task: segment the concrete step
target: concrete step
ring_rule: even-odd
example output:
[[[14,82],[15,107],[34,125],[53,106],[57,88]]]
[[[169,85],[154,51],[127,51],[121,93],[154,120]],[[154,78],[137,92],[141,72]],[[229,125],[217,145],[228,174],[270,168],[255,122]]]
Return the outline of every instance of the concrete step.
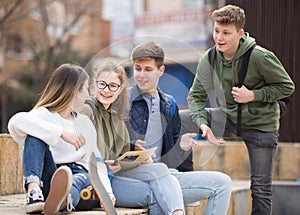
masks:
[[[14,195],[10,195],[0,196],[0,214],[19,215],[26,214],[24,209],[25,205],[25,200],[26,194],[12,194]],[[141,209],[117,208],[118,215],[147,215],[148,213],[148,209]],[[104,211],[100,208],[98,208],[88,211],[78,211],[69,213],[67,214],[76,215],[106,215]]]
[[[247,212],[252,208],[248,205],[250,198],[249,181],[243,180],[233,180],[233,187],[230,206],[228,214],[237,215],[242,215],[251,214]],[[0,214],[12,214],[14,215],[25,214],[24,210],[25,204],[25,194],[14,194],[10,195],[0,196]],[[205,207],[206,205],[206,201],[200,201],[200,205],[196,207],[186,207],[186,215],[197,215],[204,214]],[[135,209],[117,208],[118,214],[123,215],[143,215],[148,214],[146,209]],[[91,211],[81,211],[69,213],[68,214],[80,215],[80,214],[84,215],[87,214],[91,215],[96,214],[101,215],[105,215],[105,212],[99,209],[95,209]],[[239,210],[239,213],[234,212]]]
[[[298,203],[300,196],[300,182],[282,181],[273,181],[273,215],[299,215],[300,206]],[[227,215],[251,215],[251,203],[250,182],[247,180],[233,180],[233,186],[231,198],[229,207]],[[15,194],[9,195],[0,196],[0,214],[9,214],[16,215],[25,214],[24,210],[25,204],[25,194]],[[200,215],[204,214],[206,204],[206,200],[200,201],[200,205],[196,207],[186,207],[186,215]],[[118,214],[121,215],[144,215],[148,214],[147,209],[139,209],[117,208]],[[106,213],[99,208],[89,211],[81,211],[69,213],[70,214],[81,215],[89,214],[91,215],[96,214],[103,215]]]
[[[272,186],[272,195],[273,199],[272,206],[272,215],[299,215],[300,207],[299,203],[300,195],[300,181],[273,181]],[[251,195],[250,186],[250,182],[246,180],[233,180],[233,188],[228,211],[227,215],[251,215],[252,200]],[[200,215],[204,214],[205,209],[206,201],[201,201],[199,206],[194,208],[190,207],[186,210],[188,215]]]
[[[233,142],[218,147],[218,150],[212,149],[210,145],[200,145],[194,148],[194,160],[195,170],[214,170],[224,172],[233,177],[233,188],[228,215],[247,215],[251,214],[251,198],[249,180],[249,164],[246,149],[243,143],[237,143]],[[23,180],[22,159],[23,147],[15,143],[12,139],[9,134],[0,134],[0,214],[24,214],[24,210],[25,194],[19,194],[23,193],[22,180]],[[300,211],[300,205],[294,202],[299,200],[300,196],[300,183],[294,180],[300,177],[300,170],[299,166],[300,158],[300,143],[291,144],[285,143],[279,144],[275,162],[273,179],[281,182],[274,182],[275,186],[275,196],[274,201],[279,208],[275,208],[275,211],[287,210],[291,211],[288,215],[293,215],[294,210]],[[282,208],[282,202],[286,202],[278,193],[282,193],[282,186],[292,183],[293,187],[283,188],[286,190],[293,189],[287,193],[296,193],[296,197],[289,200],[286,205],[290,205],[288,209]],[[187,215],[200,215],[204,213],[206,201],[201,201],[199,206],[195,207],[186,207]],[[146,214],[145,210],[118,209],[119,214]],[[72,212],[78,214],[100,214],[103,212],[97,211],[89,211],[85,212]],[[206,155],[208,151],[213,152],[210,157],[203,157],[204,150]],[[238,178],[247,180],[236,180]],[[279,213],[275,215],[283,215]],[[206,161],[203,166],[203,161]],[[295,196],[293,195],[287,197]]]
[[[194,166],[195,170],[213,170],[223,172],[229,175],[233,179],[249,180],[249,161],[245,144],[241,142],[227,142],[226,144],[217,146],[209,144],[200,144],[194,147],[193,151],[194,157]],[[23,177],[22,160],[23,146],[16,144],[10,136],[9,134],[0,134],[0,182],[0,195],[18,194],[23,192],[23,185],[22,187]],[[300,143],[280,143],[277,152],[275,159],[273,175],[273,180],[294,181],[300,177]]]

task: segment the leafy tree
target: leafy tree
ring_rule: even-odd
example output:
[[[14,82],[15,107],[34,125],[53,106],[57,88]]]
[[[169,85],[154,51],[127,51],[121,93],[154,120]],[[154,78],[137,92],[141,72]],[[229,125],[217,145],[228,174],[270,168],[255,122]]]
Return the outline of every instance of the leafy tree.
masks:
[[[62,1],[44,0],[1,0],[0,11],[0,110],[1,132],[7,132],[7,121],[13,114],[19,111],[28,111],[36,101],[39,94],[47,81],[49,76],[57,66],[63,63],[70,62],[77,63],[81,65],[85,65],[90,56],[84,56],[79,52],[72,50],[72,42],[78,35],[82,29],[82,20],[91,12],[98,8],[99,1],[95,0],[66,0]],[[8,58],[15,59],[15,64],[5,63]]]

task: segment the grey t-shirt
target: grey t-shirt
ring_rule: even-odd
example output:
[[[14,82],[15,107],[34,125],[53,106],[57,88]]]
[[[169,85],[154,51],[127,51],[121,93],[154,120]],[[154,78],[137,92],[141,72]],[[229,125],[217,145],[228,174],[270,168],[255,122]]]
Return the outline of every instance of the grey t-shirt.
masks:
[[[148,94],[143,94],[143,97],[147,103],[149,111],[149,117],[146,135],[145,136],[146,146],[145,144],[144,148],[151,148],[156,146],[158,147],[155,153],[156,153],[156,158],[153,160],[157,161],[160,160],[162,149],[162,141],[163,131],[161,118],[160,107],[160,99],[157,91],[154,96],[152,96]]]

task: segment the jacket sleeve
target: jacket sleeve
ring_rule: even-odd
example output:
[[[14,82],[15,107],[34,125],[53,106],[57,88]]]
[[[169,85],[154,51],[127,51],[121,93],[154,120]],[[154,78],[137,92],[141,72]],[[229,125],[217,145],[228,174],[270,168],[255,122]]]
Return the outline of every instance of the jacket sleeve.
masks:
[[[45,108],[38,108],[40,109],[35,109],[29,112],[20,112],[16,114],[9,120],[8,125],[8,129],[13,139],[19,144],[24,144],[26,139],[27,135],[33,136],[41,140],[47,144],[52,146],[56,145],[60,137],[64,127],[55,124],[54,119],[53,119],[50,112]]]
[[[294,84],[284,67],[279,60],[273,53],[262,48],[255,51],[260,52],[256,55],[257,59],[254,60],[257,62],[257,69],[262,77],[265,83],[262,87],[258,89],[254,89],[253,91],[255,95],[255,101],[258,101],[271,103],[283,98],[290,96],[294,92],[295,88]]]
[[[187,97],[188,105],[193,121],[197,124],[198,128],[201,124],[208,124],[206,115],[205,108],[208,98],[208,93],[206,92],[209,92],[213,90],[213,80],[209,64],[206,55],[202,58],[201,58],[198,64],[194,80]]]

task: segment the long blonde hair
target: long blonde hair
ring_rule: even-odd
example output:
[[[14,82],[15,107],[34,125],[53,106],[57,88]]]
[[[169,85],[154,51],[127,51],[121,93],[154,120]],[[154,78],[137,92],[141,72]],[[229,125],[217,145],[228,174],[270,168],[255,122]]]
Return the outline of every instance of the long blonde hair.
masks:
[[[51,76],[38,101],[34,108],[43,107],[47,108],[52,112],[58,112],[63,110],[71,103],[74,96],[79,90],[81,90],[84,83],[89,77],[86,71],[81,67],[77,65],[73,64],[63,64],[56,69]]]

